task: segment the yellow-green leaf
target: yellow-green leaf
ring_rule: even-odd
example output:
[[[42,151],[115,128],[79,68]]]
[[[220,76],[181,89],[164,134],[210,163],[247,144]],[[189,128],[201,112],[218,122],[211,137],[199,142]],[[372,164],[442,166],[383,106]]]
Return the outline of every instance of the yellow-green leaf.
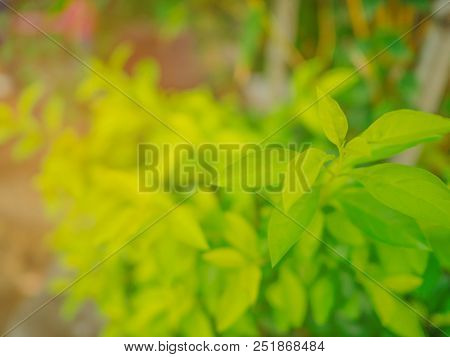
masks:
[[[306,194],[296,201],[286,213],[281,213],[278,209],[274,208],[269,222],[268,233],[268,240],[272,266],[275,266],[281,259],[298,240],[310,223],[319,207],[319,197],[318,190],[316,190],[311,193]]]
[[[387,113],[378,119],[366,130],[358,137],[349,142],[348,146],[352,147],[355,145],[354,141],[363,139],[369,144],[371,153],[368,156],[367,153],[362,153],[357,157],[354,158],[356,162],[365,162],[376,161],[393,155],[417,144],[423,142],[438,139],[443,135],[450,132],[450,120],[444,118],[440,116],[433,114],[410,110],[400,110]]]
[[[308,230],[303,232],[300,236],[299,241],[296,248],[296,253],[297,257],[303,261],[312,259],[317,252],[320,246],[322,237],[322,233],[324,226],[324,215],[319,209],[315,214],[308,226]]]
[[[170,222],[169,225],[171,236],[172,237],[188,245],[198,249],[208,249],[208,244],[201,228],[195,218],[189,207],[179,207],[172,212],[168,218]]]
[[[269,145],[266,147],[260,147],[256,145],[243,146],[241,151],[236,150],[231,151],[228,158],[222,158],[223,162],[218,165],[218,177],[214,178],[214,183],[221,187],[225,187],[231,191],[256,191],[268,186],[273,187],[281,187],[283,175],[290,161],[295,157],[297,153],[293,151],[277,145]]]
[[[321,123],[323,130],[328,139],[338,147],[342,147],[346,136],[347,135],[348,125],[346,117],[344,113],[337,102],[328,95],[320,90],[317,91],[318,97],[318,111],[319,119]]]
[[[431,319],[434,324],[441,327],[445,327],[450,326],[450,311],[446,312],[440,313],[433,315]]]
[[[257,234],[252,226],[242,217],[232,212],[229,212],[225,214],[226,229],[225,234],[225,240],[229,243],[234,247],[246,255],[253,258],[257,258],[259,255],[259,250],[258,239]]]
[[[358,79],[357,73],[356,75],[354,68],[348,67],[336,67],[338,68],[333,68],[327,71],[323,74],[320,77],[317,84],[319,88],[323,91],[332,95],[335,95],[346,91],[353,86]]]
[[[62,124],[63,116],[63,111],[64,107],[61,99],[57,97],[52,97],[46,105],[44,109],[43,118],[46,128],[50,133],[53,133],[61,128]]]
[[[19,160],[27,159],[38,151],[42,146],[44,142],[44,138],[42,132],[34,124],[30,129],[26,130],[23,136],[14,146],[13,151],[13,157]]]
[[[351,163],[356,162],[362,157],[371,157],[372,150],[371,147],[365,138],[358,136],[353,139],[346,144],[343,152],[344,158],[344,163]]]
[[[283,209],[287,212],[292,205],[305,193],[311,191],[323,165],[327,161],[333,157],[320,149],[313,148],[309,148],[297,156],[289,163],[286,177],[283,189]]]
[[[414,275],[406,274],[395,275],[386,277],[380,282],[387,288],[396,293],[403,294],[409,293],[413,291],[420,286],[422,282],[422,278]]]
[[[420,322],[420,317],[403,303],[395,298],[386,291],[373,282],[368,280],[366,277],[362,277],[362,282],[370,297],[373,303],[374,309],[383,325],[390,330],[400,336],[408,337],[423,336],[423,331]]]
[[[290,327],[296,328],[301,326],[305,320],[307,308],[307,295],[306,290],[299,277],[286,268],[285,268],[280,271],[279,280],[267,289],[267,298],[272,308],[279,311],[280,315],[284,316]]]
[[[42,95],[43,88],[41,83],[33,83],[24,89],[20,96],[18,100],[17,106],[20,118],[25,118],[30,116],[35,106],[39,100]]]
[[[327,277],[322,277],[314,283],[315,284],[311,287],[310,296],[310,300],[312,312],[313,317],[315,322],[319,325],[323,325],[327,322],[334,304],[334,290],[332,281]]]
[[[440,179],[427,171],[419,168],[390,163],[386,163],[365,168],[354,170],[354,174],[358,180],[362,183],[372,196],[384,204],[404,214],[419,220],[449,228],[450,226],[450,190]]]
[[[346,214],[340,211],[336,210],[326,216],[326,226],[328,231],[341,243],[355,246],[359,246],[363,245],[365,241],[364,237],[362,233],[351,221]]]
[[[183,322],[181,328],[183,332],[182,335],[188,337],[212,337],[214,334],[209,317],[205,312],[203,312],[201,308],[196,308],[187,315]]]
[[[203,254],[203,259],[208,262],[212,264],[221,268],[237,268],[242,266],[246,264],[246,259],[237,251],[233,249],[229,248],[218,248],[207,252]]]
[[[219,300],[218,307],[216,314],[216,323],[218,332],[222,332],[228,328],[237,321],[256,300],[258,294],[261,277],[261,271],[255,266],[250,266],[244,267],[238,271],[230,274],[227,280],[224,292],[223,293]]]
[[[344,210],[355,226],[356,226],[370,238],[382,242],[397,246],[424,249],[429,249],[425,238],[417,223],[412,218],[392,209],[378,201],[365,191],[361,189],[342,193],[337,197],[341,203]]]

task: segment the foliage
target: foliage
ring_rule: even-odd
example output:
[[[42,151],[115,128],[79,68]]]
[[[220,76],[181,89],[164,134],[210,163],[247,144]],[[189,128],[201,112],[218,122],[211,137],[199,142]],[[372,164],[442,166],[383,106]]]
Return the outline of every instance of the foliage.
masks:
[[[327,137],[338,147],[339,156],[323,169],[318,178],[311,182],[314,186],[311,194],[301,196],[295,203],[288,206],[282,202],[271,203],[276,207],[269,223],[269,246],[273,265],[277,264],[286,256],[282,269],[287,265],[299,271],[301,279],[307,282],[312,280],[310,298],[313,319],[317,325],[325,325],[329,320],[328,314],[335,309],[344,314],[334,299],[345,291],[335,283],[350,264],[357,270],[354,278],[358,283],[349,290],[353,292],[345,297],[353,307],[349,318],[361,317],[362,312],[353,298],[361,293],[360,288],[370,297],[374,310],[383,325],[390,331],[400,336],[423,335],[422,322],[415,309],[428,316],[431,312],[425,309],[427,302],[417,298],[417,291],[429,290],[425,280],[428,265],[435,264],[436,256],[444,268],[448,267],[448,258],[450,251],[446,237],[450,237],[450,193],[448,187],[437,177],[422,169],[390,163],[384,163],[367,166],[371,162],[386,158],[421,142],[437,138],[450,131],[450,122],[438,116],[409,110],[401,110],[388,113],[377,120],[364,132],[346,143],[347,122],[342,111],[334,100],[327,96],[318,103],[318,116]],[[406,304],[401,303],[397,298],[382,288],[386,285],[395,293],[401,294],[406,300]],[[314,240],[322,241],[325,246],[306,253]],[[329,263],[330,255],[340,260],[338,265]],[[318,226],[312,212],[324,223]],[[441,308],[447,309],[448,300]]]
[[[413,309],[448,332],[450,247],[449,189],[441,180],[425,170],[380,161],[422,142],[438,139],[450,131],[450,121],[436,115],[407,110],[394,111],[384,115],[359,135],[349,139],[347,119],[337,103],[325,93],[323,78],[335,78],[329,73],[318,75],[305,71],[294,76],[295,84],[304,83],[303,89],[318,83],[321,89],[317,95],[311,90],[294,94],[305,108],[322,96],[316,107],[300,116],[299,123],[308,127],[318,146],[297,154],[290,163],[308,182],[312,190],[283,191],[269,196],[263,191],[256,194],[239,191],[198,192],[169,214],[163,215],[188,196],[181,194],[137,192],[137,143],[179,143],[183,140],[95,75],[90,73],[76,90],[77,97],[87,108],[85,124],[64,124],[60,100],[51,100],[39,106],[39,89],[30,89],[24,93],[16,111],[20,120],[15,122],[10,107],[1,106],[1,119],[12,135],[23,135],[17,143],[19,156],[31,152],[33,132],[50,137],[50,145],[37,181],[50,213],[57,223],[51,238],[63,265],[75,274],[83,274],[107,257],[103,265],[86,276],[70,289],[65,309],[70,317],[85,300],[94,300],[105,319],[104,335],[171,335],[194,336],[225,335],[385,335],[416,336],[441,333],[421,318]],[[127,53],[119,49],[108,63],[96,62],[92,65],[146,107],[155,110],[152,114],[196,144],[225,142],[242,143],[261,139],[289,117],[291,102],[271,113],[266,121],[256,121],[239,111],[232,99],[218,101],[205,88],[176,93],[167,93],[157,89],[157,69],[151,62],[141,62],[130,75],[122,70]],[[70,275],[55,286],[56,292],[71,281]],[[410,307],[401,302],[381,286],[400,296]],[[117,255],[108,255],[125,245]],[[336,148],[324,142],[325,136]]]

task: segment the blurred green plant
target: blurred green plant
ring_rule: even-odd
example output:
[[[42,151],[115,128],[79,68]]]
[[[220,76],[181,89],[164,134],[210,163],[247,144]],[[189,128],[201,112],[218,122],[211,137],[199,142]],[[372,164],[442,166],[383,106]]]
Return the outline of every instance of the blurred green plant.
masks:
[[[132,243],[72,287],[66,299],[65,314],[71,317],[85,301],[94,300],[105,320],[103,334],[135,336],[284,335],[398,335],[403,336],[438,335],[438,331],[368,277],[397,294],[418,312],[449,333],[450,293],[448,270],[450,266],[449,189],[436,177],[422,169],[378,162],[419,143],[438,139],[450,130],[450,122],[436,115],[406,110],[386,113],[359,135],[347,141],[347,119],[337,103],[327,95],[319,101],[317,111],[311,110],[300,119],[320,145],[298,154],[291,163],[294,172],[307,180],[313,192],[308,192],[296,181],[297,192],[283,191],[268,197],[241,191],[198,192],[148,230],[143,230],[188,196],[181,194],[137,193],[137,145],[144,142],[177,144],[182,141],[92,72],[76,90],[76,95],[86,108],[84,122],[65,123],[63,105],[57,97],[39,101],[41,89],[35,85],[24,91],[15,110],[1,104],[2,139],[19,137],[14,152],[23,158],[44,141],[50,142],[37,182],[56,225],[51,237],[62,265],[68,269],[68,276],[55,284],[56,291],[64,288],[75,274],[82,274],[125,243],[138,232],[143,232]],[[292,105],[276,110],[265,122],[241,113],[232,99],[217,100],[206,88],[176,93],[163,92],[157,88],[157,68],[149,61],[140,62],[130,75],[122,69],[130,52],[122,46],[107,63],[96,61],[91,65],[194,143],[246,143],[262,139],[284,120]],[[313,104],[317,97],[311,89],[314,84],[327,91],[333,78],[344,76],[347,71],[318,74],[310,69],[296,74],[294,82],[303,90],[295,95],[303,108]],[[337,148],[333,151],[320,137],[325,137]],[[294,137],[289,134],[277,138],[286,141]]]
[[[329,155],[325,152],[314,149],[300,154],[292,163],[314,186],[311,194],[298,189],[295,194],[285,191],[278,202],[272,203],[275,207],[268,225],[268,238],[272,265],[277,265],[286,254],[283,264],[298,272],[302,283],[306,282],[310,289],[309,301],[313,320],[319,326],[328,326],[321,330],[327,334],[330,320],[342,322],[335,315],[340,314],[347,323],[364,315],[361,293],[367,294],[382,325],[395,334],[402,336],[423,335],[422,321],[414,309],[427,317],[432,315],[430,300],[440,301],[441,307],[448,314],[449,293],[448,274],[438,274],[439,269],[447,270],[449,266],[450,248],[448,238],[450,234],[449,216],[450,192],[447,186],[437,177],[422,169],[390,163],[367,165],[387,158],[419,143],[439,138],[450,130],[450,121],[439,116],[408,110],[393,111],[382,116],[361,134],[346,142],[348,126],[345,115],[335,101],[319,92],[318,118],[327,137],[338,149],[340,155],[324,167]],[[285,293],[280,289],[277,302],[279,308],[286,309]],[[434,289],[428,284],[429,269],[436,269]],[[403,297],[412,310],[387,292],[385,288]],[[442,313],[435,311],[434,321]],[[440,293],[431,298],[432,290]],[[297,299],[289,305],[299,305]],[[282,313],[285,319],[293,315]],[[355,268],[352,273],[349,264]]]

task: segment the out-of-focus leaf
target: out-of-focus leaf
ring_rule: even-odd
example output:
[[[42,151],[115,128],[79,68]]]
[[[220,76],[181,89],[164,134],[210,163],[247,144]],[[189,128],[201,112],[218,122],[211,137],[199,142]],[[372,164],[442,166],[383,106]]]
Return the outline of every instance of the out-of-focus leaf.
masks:
[[[248,4],[250,5],[247,13],[243,23],[241,27],[243,30],[240,43],[241,50],[241,54],[243,58],[243,61],[246,66],[251,66],[254,60],[258,50],[261,43],[263,32],[264,27],[263,25],[265,12],[264,9],[263,2],[253,2]]]
[[[269,302],[273,309],[277,311],[281,317],[284,317],[290,327],[300,327],[303,323],[306,315],[307,307],[307,294],[303,285],[298,276],[297,276],[287,269],[281,269],[278,281],[269,287],[266,294]]]
[[[387,328],[400,336],[406,336],[410,337],[417,336],[423,336],[423,331],[420,322],[420,317],[413,311],[376,284],[365,277],[364,276],[362,282],[373,303],[374,309],[382,324]]]
[[[440,226],[432,225],[425,223],[421,223],[421,227],[431,246],[436,257],[441,265],[446,268],[450,270],[450,229]]]
[[[306,192],[310,192],[317,178],[324,163],[328,160],[332,158],[332,156],[319,149],[309,148],[296,157],[289,163],[286,179],[284,183],[283,194],[283,206],[286,213],[294,203]]]
[[[363,231],[370,238],[393,245],[405,247],[410,247],[422,249],[427,249],[428,247],[426,240],[418,225],[412,218],[405,215],[384,205],[375,199],[369,194],[362,190],[354,190],[339,195],[339,199],[345,211],[350,218],[353,224]]]
[[[246,260],[240,253],[233,249],[229,248],[218,248],[207,252],[203,254],[203,259],[208,262],[218,267],[223,268],[236,268],[241,267],[246,264]]]
[[[386,163],[365,168],[354,170],[355,176],[375,198],[384,204],[404,214],[420,220],[450,228],[450,191],[439,178],[422,169],[413,167],[390,163]]]
[[[109,64],[111,68],[115,70],[122,71],[124,68],[127,62],[130,58],[133,52],[133,50],[129,44],[121,44],[115,48],[109,59]]]
[[[318,210],[319,198],[318,190],[316,190],[311,193],[303,195],[299,200],[297,200],[285,214],[281,213],[278,209],[274,208],[269,222],[268,233],[269,249],[271,258],[272,266],[275,266],[281,259],[298,240],[310,223],[314,216],[314,213]]]
[[[412,275],[405,274],[403,275],[399,275],[389,276],[383,279],[382,279],[381,283],[389,289],[396,293],[403,294],[409,293],[413,291],[420,286],[422,282],[422,278]]]
[[[230,274],[229,278],[227,281],[225,289],[219,301],[216,313],[216,322],[218,331],[222,332],[228,328],[240,318],[244,313],[256,300],[258,294],[261,277],[260,270],[254,266],[246,266],[237,272]]]
[[[320,246],[322,237],[322,233],[324,225],[324,215],[319,209],[314,215],[308,227],[308,231],[304,231],[300,236],[299,241],[296,248],[296,256],[303,261],[313,258],[317,252]]]
[[[365,240],[363,235],[359,229],[349,220],[347,215],[340,211],[336,210],[326,216],[326,225],[327,229],[339,242],[355,246],[360,246],[364,244]]]
[[[28,158],[32,155],[36,153],[43,144],[44,142],[44,138],[41,131],[37,127],[33,127],[26,131],[19,141],[14,145],[13,152],[13,157],[19,160],[23,160]]]
[[[214,336],[213,328],[212,328],[210,320],[206,314],[200,308],[196,308],[196,309],[190,312],[183,321],[182,327],[181,328],[183,332],[182,335],[188,337],[210,337]]]
[[[346,300],[344,304],[340,310],[348,319],[354,320],[358,318],[360,316],[361,312],[361,299],[359,295],[360,294],[352,294],[348,300]]]
[[[305,284],[309,285],[316,279],[317,275],[320,271],[322,265],[317,258],[320,257],[319,252],[321,247],[323,236],[322,236],[324,225],[324,215],[319,209],[315,214],[308,227],[300,236],[299,240],[292,248],[292,253],[289,258],[289,262],[294,262],[296,272]]]
[[[379,260],[379,264],[385,275],[415,275],[422,276],[427,266],[429,255],[429,251],[420,250],[413,248],[398,247],[383,243],[375,242],[375,250]]]
[[[10,107],[4,103],[0,103],[0,144],[11,138],[17,131],[17,126],[13,119],[13,113]]]
[[[436,290],[438,288],[441,276],[441,267],[436,257],[432,255],[429,258],[427,262],[426,269],[425,268],[422,275],[423,279],[423,282],[416,292],[417,296],[424,300],[434,299]]]
[[[322,277],[314,283],[311,288],[310,295],[310,302],[312,311],[312,315],[315,322],[319,325],[324,325],[328,320],[333,306],[335,302],[334,289],[333,284],[329,277]]]
[[[331,95],[336,95],[344,91],[353,86],[358,79],[358,75],[353,73],[356,71],[352,68],[334,68],[327,71],[320,77],[317,84],[320,89],[326,93],[328,93]]]
[[[440,313],[434,315],[431,317],[431,321],[436,325],[440,327],[443,327],[450,326],[450,311],[446,312]]]
[[[169,225],[171,234],[171,238],[172,237],[178,240],[195,248],[200,249],[208,249],[208,244],[204,235],[198,223],[195,219],[194,216],[188,207],[178,207],[167,217],[170,221]]]
[[[54,97],[49,100],[44,109],[43,118],[46,130],[51,133],[54,133],[62,127],[63,115],[63,108],[64,110],[63,102],[60,98]]]
[[[33,110],[35,106],[39,100],[42,94],[43,89],[41,84],[35,83],[25,88],[19,97],[17,104],[18,114],[19,118],[27,118],[31,115]]]
[[[52,2],[52,4],[49,9],[51,11],[57,13],[61,12],[66,6],[68,2],[68,0],[56,0]]]
[[[238,215],[232,212],[225,213],[226,226],[225,231],[225,240],[233,246],[244,254],[250,257],[255,258],[259,257],[259,251],[258,238],[256,233],[254,229],[245,219]]]
[[[224,187],[230,191],[257,191],[264,187],[281,188],[285,172],[289,163],[298,153],[280,146],[272,145],[274,146],[261,147],[255,144],[248,146],[236,153],[232,152],[229,155],[238,154],[233,157],[223,160],[227,164],[223,167],[218,169],[219,175],[214,182],[219,186]],[[231,165],[229,163],[231,158]]]

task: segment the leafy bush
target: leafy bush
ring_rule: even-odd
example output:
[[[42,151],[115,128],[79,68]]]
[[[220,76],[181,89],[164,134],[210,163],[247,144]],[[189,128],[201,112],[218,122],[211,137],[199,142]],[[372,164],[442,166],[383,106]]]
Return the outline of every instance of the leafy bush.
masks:
[[[378,163],[414,145],[439,138],[450,130],[450,122],[436,115],[407,110],[394,111],[383,115],[361,134],[347,141],[347,119],[337,103],[320,92],[317,113],[312,110],[301,120],[314,132],[320,127],[336,150],[319,143],[324,150],[314,147],[297,154],[287,166],[296,176],[286,176],[285,186],[294,185],[295,191],[285,189],[270,196],[263,190],[255,194],[241,191],[198,192],[191,197],[178,193],[137,193],[138,143],[180,143],[184,141],[94,74],[90,74],[77,90],[77,96],[88,108],[86,126],[62,125],[52,134],[54,138],[45,157],[38,183],[57,225],[51,236],[64,266],[78,274],[88,272],[100,261],[105,263],[85,276],[69,290],[65,311],[70,316],[85,300],[94,300],[105,319],[104,335],[171,335],[194,336],[225,335],[385,335],[416,336],[441,333],[435,326],[448,329],[450,309],[449,269],[450,265],[450,194],[447,186],[438,178],[423,169],[390,163]],[[260,139],[272,129],[273,124],[253,121],[240,113],[232,101],[218,101],[205,88],[178,93],[164,93],[156,88],[156,68],[148,62],[141,62],[130,76],[123,71],[124,54],[118,51],[108,64],[96,63],[96,68],[165,122],[194,143],[250,142]],[[71,281],[70,277],[56,284],[57,291]],[[310,192],[298,183],[299,178],[309,183]]]

